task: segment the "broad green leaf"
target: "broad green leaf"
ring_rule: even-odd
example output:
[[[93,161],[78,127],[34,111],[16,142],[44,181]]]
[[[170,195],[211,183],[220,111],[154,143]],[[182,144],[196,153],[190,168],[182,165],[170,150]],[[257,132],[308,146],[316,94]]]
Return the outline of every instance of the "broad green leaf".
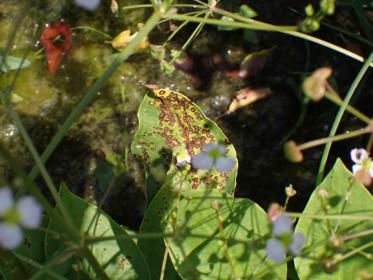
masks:
[[[236,199],[226,194],[221,193],[215,190],[206,190],[204,191],[188,191],[180,194],[180,199],[173,201],[173,209],[167,213],[169,217],[164,217],[167,223],[164,228],[164,232],[175,235],[166,239],[169,249],[169,253],[177,271],[184,279],[248,279],[260,277],[260,279],[286,279],[286,264],[278,265],[267,259],[265,250],[266,238],[270,233],[270,227],[267,215],[258,205],[248,199]]]
[[[173,188],[170,185],[173,180],[170,175],[163,186],[154,197],[146,210],[144,216],[140,229],[140,233],[150,234],[154,234],[154,238],[149,238],[139,239],[138,246],[146,259],[151,273],[151,279],[159,279],[164,255],[165,251],[163,231],[163,227],[161,226],[162,218],[171,205],[173,200],[177,198],[177,194]],[[167,268],[167,276],[165,279],[173,280],[174,279],[180,279],[172,266],[168,265]]]
[[[0,63],[1,67],[0,71],[7,73],[8,72],[11,70],[15,70],[19,68],[25,68],[31,65],[31,61],[28,60],[12,56],[7,55],[5,60],[4,61],[4,57],[0,55]]]
[[[31,230],[24,230],[24,241],[22,245],[16,249],[17,253],[33,260],[38,263],[43,263],[45,260],[44,244],[45,234],[45,230],[33,229]],[[48,226],[49,221],[48,217],[44,216],[43,218],[41,227],[44,228]]]
[[[372,196],[363,185],[354,181],[351,172],[349,172],[340,160],[337,160],[332,170],[320,185],[313,192],[306,207],[303,212],[305,215],[300,217],[297,225],[295,231],[304,233],[306,239],[306,243],[303,256],[295,258],[295,265],[300,279],[337,280],[346,279],[364,279],[361,275],[373,275],[373,269],[371,256],[373,255],[373,236],[371,233],[349,239],[341,243],[339,247],[333,249],[331,240],[359,234],[373,229],[373,220],[344,219],[337,220],[333,219],[315,219],[305,216],[308,215],[318,216],[329,215],[341,215],[342,218],[351,215],[356,216],[373,217],[373,201]],[[351,254],[348,258],[338,261],[333,266],[333,262],[347,254]],[[363,250],[355,251],[362,246],[368,246]],[[323,269],[328,265],[329,269]]]
[[[228,139],[214,122],[206,118],[199,107],[182,94],[172,91],[164,89],[154,90],[154,94],[147,94],[140,106],[138,114],[139,122],[139,127],[133,140],[132,147],[132,152],[141,157],[150,165],[160,161],[168,161],[171,159],[170,154],[176,155],[187,152],[191,156],[199,153],[206,144],[222,142],[223,143],[229,143]],[[183,179],[190,184],[185,184],[185,189],[202,189],[213,186],[217,189],[232,194],[234,191],[238,165],[235,149],[230,143],[227,146],[228,151],[227,155],[234,159],[237,162],[232,170],[226,173],[219,172],[214,169],[207,173],[206,170],[192,170],[187,174],[188,178]]]
[[[62,186],[61,193],[61,197],[65,206],[68,210],[75,224],[78,228],[82,236],[85,235],[94,238],[112,237],[114,238],[94,243],[88,247],[104,271],[110,279],[150,279],[150,276],[146,261],[140,251],[124,229],[100,209],[75,195],[68,190],[66,186]],[[54,239],[52,235],[47,235],[46,242],[46,248],[47,256],[51,255],[57,250],[61,244],[61,240]],[[93,269],[88,261],[83,258],[82,267],[93,280],[97,277]],[[62,233],[66,231],[57,221],[52,219],[49,225],[49,230]],[[114,236],[121,236],[126,238],[115,239]]]

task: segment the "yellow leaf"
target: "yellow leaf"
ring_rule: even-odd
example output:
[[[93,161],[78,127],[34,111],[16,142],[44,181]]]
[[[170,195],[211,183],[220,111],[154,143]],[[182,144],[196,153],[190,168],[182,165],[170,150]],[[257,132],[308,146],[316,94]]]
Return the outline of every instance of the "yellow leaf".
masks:
[[[131,34],[130,30],[124,30],[115,37],[111,42],[112,47],[116,49],[117,50],[121,50],[125,48],[137,35],[137,32],[131,35]],[[146,37],[141,40],[141,41],[137,46],[135,50],[138,51],[146,48],[149,46],[149,42],[147,37]]]

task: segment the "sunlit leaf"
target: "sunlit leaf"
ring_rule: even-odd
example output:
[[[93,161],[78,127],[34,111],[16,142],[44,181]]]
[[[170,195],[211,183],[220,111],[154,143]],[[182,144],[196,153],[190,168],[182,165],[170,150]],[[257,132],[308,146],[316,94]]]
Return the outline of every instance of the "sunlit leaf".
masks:
[[[270,227],[268,218],[264,210],[249,199],[236,199],[228,195],[212,190],[190,191],[181,193],[180,200],[174,200],[173,206],[164,217],[166,221],[164,232],[173,232],[174,235],[166,239],[172,260],[178,273],[185,279],[286,279],[286,264],[276,265],[270,260],[266,258],[265,246],[266,242],[265,236],[270,234]],[[261,277],[257,276],[260,272]]]
[[[111,42],[112,47],[116,49],[117,50],[121,50],[125,48],[137,35],[138,34],[137,32],[131,35],[131,31],[129,30],[124,30],[115,37]],[[144,37],[136,47],[135,51],[137,51],[148,48],[149,46],[149,42],[147,37]]]
[[[346,217],[347,215],[373,217],[373,200],[372,196],[363,185],[354,181],[351,173],[343,164],[340,160],[337,160],[332,170],[320,185],[315,189],[310,198],[304,211],[305,216],[301,216],[294,231],[303,233],[306,238],[306,245],[304,257],[299,257],[295,259],[295,265],[300,279],[328,279],[332,280],[347,279],[364,279],[361,275],[368,274],[373,275],[373,269],[371,257],[373,253],[373,237],[372,233],[352,238],[348,238],[343,242],[343,238],[368,231],[373,229],[373,220],[342,219],[338,220],[316,219],[306,216],[309,215],[321,217],[325,215],[340,215]],[[371,246],[353,253],[357,248],[371,244]],[[348,257],[338,262],[338,256],[343,257],[350,253],[352,254]]]
[[[160,161],[171,162],[172,155],[177,156],[178,154],[187,152],[191,156],[199,153],[205,145],[212,143],[223,143],[227,144],[227,155],[236,161],[234,168],[230,171],[224,173],[213,169],[208,172],[204,170],[191,170],[185,175],[183,188],[188,189],[198,189],[208,187],[212,187],[225,192],[233,194],[238,165],[235,150],[226,137],[216,124],[212,121],[205,117],[200,108],[183,95],[174,91],[163,89],[155,89],[152,94],[147,94],[140,106],[138,114],[139,122],[139,127],[133,140],[132,145],[132,152],[142,158],[150,165],[154,164]]]

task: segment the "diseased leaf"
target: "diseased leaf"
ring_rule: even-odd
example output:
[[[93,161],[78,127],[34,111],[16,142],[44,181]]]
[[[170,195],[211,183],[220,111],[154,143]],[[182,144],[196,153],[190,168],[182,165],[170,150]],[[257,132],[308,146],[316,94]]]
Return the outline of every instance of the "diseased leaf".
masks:
[[[304,211],[305,216],[301,216],[295,229],[296,232],[302,232],[306,238],[306,247],[303,256],[295,258],[295,266],[300,279],[321,279],[325,280],[356,279],[366,279],[358,276],[373,274],[372,259],[368,257],[373,255],[373,234],[367,234],[353,238],[348,238],[342,243],[344,237],[365,232],[373,229],[373,223],[372,219],[368,220],[346,219],[334,220],[336,219],[313,219],[305,215],[321,216],[328,215],[338,215],[345,216],[349,215],[358,216],[373,217],[373,201],[372,196],[363,185],[353,180],[352,174],[343,164],[340,160],[337,160],[332,170],[320,185],[315,189],[310,198]],[[339,246],[333,248],[332,239],[341,241]],[[350,253],[353,253],[348,257],[338,262],[338,256],[345,256]],[[360,247],[372,244],[364,249]],[[360,248],[362,249],[354,253],[352,252]]]
[[[212,187],[231,194],[234,192],[236,175],[238,166],[235,149],[229,142],[227,138],[215,123],[204,116],[200,108],[183,95],[174,91],[163,89],[155,89],[152,94],[147,94],[140,106],[138,114],[139,122],[139,127],[133,140],[131,149],[133,153],[141,157],[150,165],[155,164],[160,161],[171,162],[171,154],[175,156],[186,152],[191,156],[199,153],[205,145],[212,143],[223,143],[227,144],[227,155],[236,161],[234,168],[230,171],[225,173],[212,169],[207,172],[204,170],[190,170],[183,178],[183,189],[199,189],[208,187]]]

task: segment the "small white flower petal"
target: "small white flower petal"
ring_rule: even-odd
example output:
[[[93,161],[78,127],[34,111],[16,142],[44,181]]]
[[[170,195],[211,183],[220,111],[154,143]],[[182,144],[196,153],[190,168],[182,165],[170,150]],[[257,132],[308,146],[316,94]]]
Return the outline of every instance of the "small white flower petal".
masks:
[[[217,146],[218,151],[219,150],[222,155],[224,155],[227,149],[225,145],[221,144],[220,144],[218,145]]]
[[[99,4],[100,4],[100,0],[74,0],[75,5],[76,5],[83,8],[91,11],[96,10]]]
[[[363,166],[360,164],[354,164],[352,167],[352,171],[353,175],[356,175],[357,172],[363,169]]]
[[[26,228],[35,228],[39,226],[41,222],[42,216],[42,209],[41,205],[37,202],[35,198],[31,196],[25,196],[18,200],[16,204],[16,208],[17,208],[20,214],[20,224]]]
[[[14,202],[11,189],[8,187],[3,187],[1,188],[0,189],[0,216],[5,215],[3,214],[7,211],[6,210],[12,207]]]
[[[5,223],[1,223],[0,226],[0,246],[5,249],[12,250],[10,249],[14,249],[17,247],[22,243],[23,239],[23,233],[21,228],[17,225],[12,225]]]
[[[364,160],[368,158],[368,154],[366,150],[361,148],[354,148],[356,149],[352,149],[350,153],[351,160],[356,163],[360,163]]]
[[[295,256],[299,256],[303,247],[305,240],[305,238],[303,234],[301,233],[294,233],[293,238],[292,244],[291,244],[289,248],[293,255]]]
[[[281,236],[284,234],[290,234],[292,231],[292,220],[289,216],[283,215],[281,215],[273,221],[272,226],[273,224],[273,231],[272,231],[275,236]]]
[[[217,148],[217,145],[213,143],[211,143],[206,145],[205,145],[203,149],[201,150],[207,153]]]
[[[192,156],[191,163],[194,169],[208,169],[212,168],[213,164],[213,160],[210,156],[203,152],[200,152],[202,153]]]
[[[215,166],[218,171],[222,172],[226,172],[232,169],[233,169],[235,162],[232,158],[228,157],[219,157],[216,161]]]
[[[281,262],[285,260],[286,256],[286,252],[284,247],[280,241],[276,239],[271,239],[267,241],[266,248],[267,256],[271,259],[276,262]]]

